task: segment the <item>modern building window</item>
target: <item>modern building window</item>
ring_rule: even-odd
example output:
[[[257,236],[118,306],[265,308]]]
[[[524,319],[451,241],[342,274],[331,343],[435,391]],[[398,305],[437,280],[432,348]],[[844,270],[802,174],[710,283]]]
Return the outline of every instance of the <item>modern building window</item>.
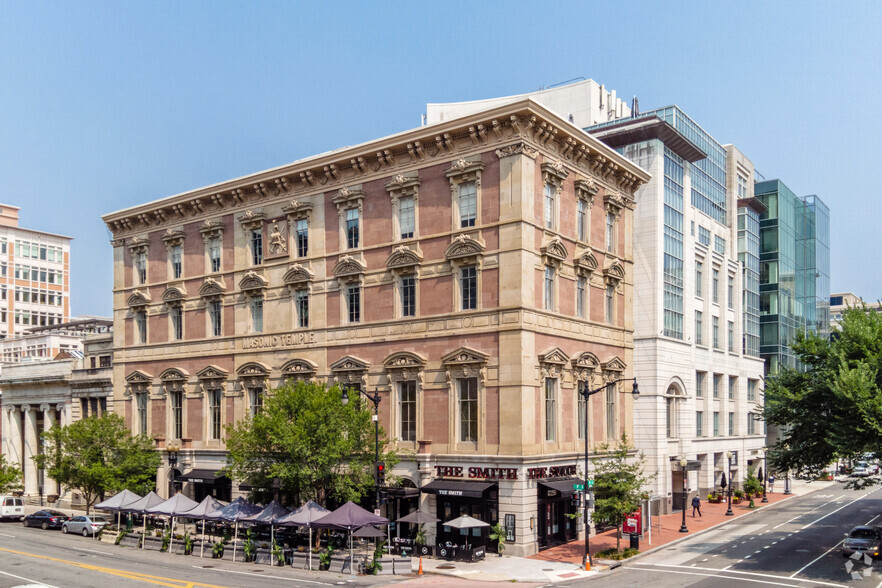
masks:
[[[462,310],[469,310],[477,308],[477,267],[474,265],[460,267],[460,276],[461,306]]]
[[[183,317],[182,306],[176,305],[170,308],[171,327],[172,339],[178,341],[183,339]]]
[[[295,292],[295,304],[296,324],[298,328],[305,328],[309,327],[309,292],[305,289],[300,289]]]
[[[346,290],[346,308],[349,323],[357,323],[361,322],[361,288],[360,284],[350,284]]]
[[[704,397],[705,393],[706,379],[706,372],[702,372],[696,371],[696,389],[695,394],[696,398],[700,398]]]
[[[699,225],[699,229],[698,238],[699,243],[705,246],[709,246],[710,242],[710,231],[704,227]]]
[[[183,392],[179,391],[173,391],[170,393],[172,428],[171,433],[172,439],[183,439]]]
[[[416,280],[414,274],[402,275],[400,279],[400,294],[401,316],[406,317],[411,317],[416,316]]]
[[[719,317],[715,316],[712,319],[713,341],[713,345],[714,349],[720,349]]]
[[[458,394],[459,416],[459,438],[460,442],[477,442],[478,438],[478,411],[477,378],[457,378]]]
[[[210,272],[215,273],[221,271],[221,238],[217,236],[209,238],[208,248]]]
[[[360,229],[360,225],[359,208],[351,208],[346,210],[346,230],[347,248],[352,249],[359,247]]]
[[[714,268],[712,271],[712,299],[713,303],[718,304],[719,302],[719,270]]]
[[[550,183],[546,183],[544,189],[544,227],[550,230],[554,229],[556,187]]]
[[[135,266],[139,284],[146,284],[147,280],[147,256],[146,252],[142,251],[135,254]],[[16,275],[15,277],[20,277]]]
[[[255,229],[251,231],[251,243],[252,265],[258,265],[262,264],[263,258],[263,233],[262,229]]]
[[[703,315],[702,311],[695,311],[695,341],[697,345],[703,345]]]
[[[728,328],[727,332],[728,338],[728,352],[735,352],[734,343],[734,322],[728,320]]]
[[[610,211],[606,216],[606,249],[608,252],[615,253],[615,247],[616,233],[615,229],[616,221],[616,215]]]
[[[735,396],[737,385],[737,377],[733,376],[730,376],[728,381],[729,385],[728,390],[728,400],[735,400]]]
[[[734,291],[734,286],[735,280],[734,276],[728,276],[727,303],[729,309],[734,309],[734,298],[735,300]]]
[[[400,238],[405,239],[413,238],[415,229],[415,202],[413,196],[408,196],[399,198],[399,203],[398,210],[399,216]]]
[[[211,335],[217,337],[222,335],[222,304],[220,300],[210,300],[208,303],[208,308],[211,330]]]
[[[588,209],[587,202],[581,199],[577,201],[577,237],[579,241],[587,242],[588,238],[587,234],[588,220]]]
[[[554,311],[554,268],[550,266],[546,266],[544,276],[544,310]]]
[[[588,391],[588,382],[583,380],[578,380],[578,400],[577,413],[578,423],[578,439],[584,440],[587,433],[587,422],[586,418],[587,408],[587,398],[582,394]]]
[[[735,412],[728,412],[728,436],[735,436]]]
[[[180,279],[182,275],[182,269],[183,247],[179,245],[173,245],[170,250],[170,256],[172,275],[172,279]]]
[[[263,320],[264,302],[263,298],[259,296],[251,297],[250,304],[251,324],[252,332],[257,333],[263,332],[264,325],[263,324]]]
[[[606,407],[606,437],[611,440],[617,438],[616,421],[616,402],[617,390],[615,385],[606,387],[605,409]]]
[[[459,183],[458,204],[460,220],[459,225],[462,228],[472,227],[476,225],[477,209],[477,186],[475,181]]]
[[[720,436],[720,413],[717,411],[713,411],[713,436]]]
[[[416,381],[410,381],[404,381],[399,383],[399,413],[400,417],[399,429],[400,439],[403,441],[416,441]]]
[[[746,416],[747,424],[747,435],[756,435],[755,424],[755,414],[748,412]]]
[[[713,374],[713,399],[719,399],[721,391],[722,383],[722,374]]]
[[[217,440],[221,438],[221,399],[222,395],[220,389],[208,389],[209,415],[209,438],[213,440]]]
[[[263,408],[265,391],[263,387],[252,387],[248,389],[249,405],[251,417],[261,414]]]
[[[696,411],[696,437],[703,437],[705,433],[704,432],[704,425],[703,420],[704,411]]]
[[[576,280],[576,316],[580,318],[587,318],[586,306],[587,278],[583,276],[578,276]]]
[[[703,278],[703,263],[700,261],[696,261],[695,270],[695,296],[700,298],[703,294],[702,288]]]
[[[607,285],[605,293],[605,321],[609,324],[613,324],[615,315],[614,311],[615,309],[615,285]]]
[[[726,239],[718,235],[714,235],[714,251],[724,256],[726,252]]]
[[[545,440],[548,442],[556,440],[556,421],[557,399],[557,378],[545,378]]]
[[[139,435],[147,435],[147,408],[148,394],[145,392],[141,392],[136,394],[138,424],[137,429]]]
[[[757,385],[758,381],[753,379],[748,379],[747,386],[747,401],[752,402],[756,402],[756,393]]]
[[[308,230],[308,223],[307,219],[297,219],[295,227],[295,236],[297,252],[297,257],[307,257],[309,249]]]
[[[138,343],[147,343],[147,314],[146,310],[139,310],[134,312],[134,317],[137,333]]]

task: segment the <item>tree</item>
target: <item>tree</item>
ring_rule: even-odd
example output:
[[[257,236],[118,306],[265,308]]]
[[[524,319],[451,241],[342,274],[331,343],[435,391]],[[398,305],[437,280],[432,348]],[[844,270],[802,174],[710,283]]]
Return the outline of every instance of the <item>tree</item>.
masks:
[[[4,456],[0,453],[0,493],[5,493],[9,491],[22,488],[22,478],[23,474],[21,469],[15,464],[7,464]]]
[[[151,440],[145,436],[133,436],[128,429],[123,418],[112,413],[99,416],[92,416],[63,427],[55,427],[43,433],[44,451],[33,459],[38,467],[45,470],[50,477],[65,486],[79,490],[84,497],[87,515],[93,504],[107,492],[116,492],[127,489],[139,494],[154,489],[157,468],[161,465],[161,459]]]
[[[851,459],[866,452],[880,452],[882,443],[882,314],[861,308],[847,309],[840,324],[828,339],[815,334],[799,335],[791,347],[803,369],[784,367],[766,380],[764,416],[767,422],[779,427],[782,435],[769,456],[777,470],[795,470],[798,474],[816,477],[831,463],[840,458]]]
[[[350,403],[343,405],[341,388],[336,386],[329,388],[321,384],[290,381],[272,392],[265,401],[261,412],[228,428],[228,469],[231,474],[254,488],[251,496],[256,499],[270,498],[274,489],[291,497],[296,504],[311,499],[324,506],[329,496],[342,501],[357,501],[374,485],[375,433],[371,415],[372,405],[357,394],[350,394]],[[380,433],[380,458],[390,469],[399,460],[394,452],[382,452],[387,442],[381,428]]]
[[[642,501],[645,497],[643,489],[653,478],[644,476],[644,459],[642,454],[635,456],[631,455],[634,449],[624,433],[615,447],[605,444],[599,446],[596,457],[592,458],[594,481],[595,503],[594,518],[617,527],[617,550],[621,550],[621,528],[626,516],[640,509]]]

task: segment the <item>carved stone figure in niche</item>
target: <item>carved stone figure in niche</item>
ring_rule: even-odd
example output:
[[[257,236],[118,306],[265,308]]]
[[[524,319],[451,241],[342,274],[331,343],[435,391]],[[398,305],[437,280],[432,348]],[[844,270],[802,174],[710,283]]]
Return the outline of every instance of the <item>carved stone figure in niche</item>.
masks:
[[[274,222],[269,241],[271,255],[282,254],[287,252],[287,245],[285,236],[279,226],[278,222]]]

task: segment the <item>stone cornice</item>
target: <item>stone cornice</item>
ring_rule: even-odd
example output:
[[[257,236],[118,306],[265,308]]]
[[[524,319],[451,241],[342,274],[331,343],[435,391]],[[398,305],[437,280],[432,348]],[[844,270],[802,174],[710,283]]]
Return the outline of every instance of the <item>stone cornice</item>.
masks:
[[[540,104],[527,99],[435,125],[415,129],[360,145],[341,149],[282,166],[108,214],[102,217],[115,238],[145,231],[151,231],[218,214],[231,209],[241,213],[245,208],[278,200],[282,202],[304,195],[335,192],[343,187],[380,178],[386,179],[418,169],[434,162],[468,157],[480,152],[506,149],[513,144],[524,144],[599,182],[632,198],[635,190],[651,176],[595,138],[571,126]]]

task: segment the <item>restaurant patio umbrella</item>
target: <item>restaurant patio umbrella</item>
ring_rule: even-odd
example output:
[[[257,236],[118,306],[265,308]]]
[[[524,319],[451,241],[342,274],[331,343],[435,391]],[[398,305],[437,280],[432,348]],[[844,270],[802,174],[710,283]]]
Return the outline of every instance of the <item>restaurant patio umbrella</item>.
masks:
[[[430,514],[420,510],[417,510],[397,520],[396,522],[403,523],[423,524],[439,522],[440,519]]]
[[[168,552],[172,553],[173,533],[174,529],[175,517],[193,509],[200,504],[179,492],[172,497],[161,503],[149,508],[144,511],[149,514],[158,514],[171,517],[170,542],[169,540]]]
[[[95,509],[106,510],[112,512],[116,512],[118,516],[118,527],[121,525],[121,512],[122,507],[130,503],[132,503],[142,498],[141,496],[126,489],[105,500],[94,507]]]
[[[238,535],[238,522],[242,519],[260,513],[263,507],[247,502],[244,498],[239,497],[228,505],[219,510],[206,515],[206,519],[230,522],[234,522],[235,528],[233,557],[234,561],[236,556]]]
[[[489,523],[484,522],[468,515],[464,515],[450,521],[443,523],[443,525],[459,529],[472,528],[490,526]]]
[[[389,523],[388,519],[374,514],[356,505],[350,501],[340,507],[332,512],[315,521],[314,526],[318,528],[325,528],[342,530],[346,530],[350,532],[350,558],[352,558],[352,531],[368,525],[385,525]]]
[[[376,528],[372,526],[366,526],[357,530],[353,533],[353,537],[366,538],[377,538],[386,536],[385,532]]]
[[[280,519],[290,514],[290,510],[280,504],[274,499],[270,504],[266,506],[263,510],[256,514],[242,519],[243,521],[261,524],[269,524],[271,527],[271,545],[274,544],[274,525],[278,523]]]
[[[206,515],[222,508],[226,505],[210,496],[206,496],[198,505],[191,510],[180,514],[183,517],[195,519],[201,519],[202,523],[202,539],[200,551],[200,557],[203,557],[205,537],[205,525]]]
[[[120,509],[123,512],[141,514],[145,514],[146,509],[162,503],[164,500],[154,492],[152,491],[140,499],[132,503],[127,504]],[[143,517],[143,522],[142,537],[146,536],[146,517]],[[143,539],[141,543],[141,549],[145,548]]]
[[[277,521],[277,524],[284,526],[304,526],[308,528],[309,532],[309,547],[308,551],[309,557],[309,568],[312,569],[312,534],[313,522],[318,519],[331,512],[310,499],[309,501]]]

